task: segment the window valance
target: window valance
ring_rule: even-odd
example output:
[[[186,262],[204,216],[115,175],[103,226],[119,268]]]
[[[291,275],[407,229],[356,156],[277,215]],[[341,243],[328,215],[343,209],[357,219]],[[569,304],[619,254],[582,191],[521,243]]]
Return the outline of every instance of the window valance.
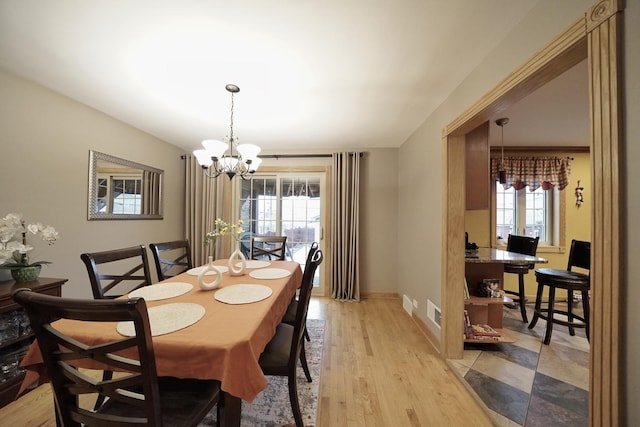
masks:
[[[529,186],[530,191],[534,191],[540,187],[544,190],[548,190],[556,187],[560,190],[564,189],[569,183],[569,177],[571,170],[571,159],[567,157],[563,158],[555,157],[505,157],[503,166],[506,173],[506,182],[503,184],[505,189],[512,187],[517,190]],[[498,172],[500,169],[501,157],[491,158],[491,174],[492,180],[498,180]]]

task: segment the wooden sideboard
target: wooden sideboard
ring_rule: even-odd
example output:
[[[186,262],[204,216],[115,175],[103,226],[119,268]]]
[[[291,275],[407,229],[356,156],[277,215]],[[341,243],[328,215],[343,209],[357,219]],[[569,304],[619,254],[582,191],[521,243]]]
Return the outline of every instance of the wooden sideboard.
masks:
[[[6,281],[0,281],[0,408],[15,400],[25,374],[20,369],[19,364],[24,354],[33,340],[33,336],[26,315],[19,305],[14,302],[12,298],[13,291],[20,288],[28,288],[39,293],[57,296],[61,296],[61,287],[68,279],[44,278],[42,277],[34,281],[18,283],[12,280]]]

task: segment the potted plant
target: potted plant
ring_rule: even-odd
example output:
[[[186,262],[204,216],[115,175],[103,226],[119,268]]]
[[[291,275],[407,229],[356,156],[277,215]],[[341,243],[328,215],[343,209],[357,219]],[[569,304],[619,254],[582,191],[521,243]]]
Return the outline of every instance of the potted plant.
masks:
[[[29,258],[29,252],[33,250],[33,246],[27,245],[27,235],[31,234],[35,236],[40,236],[41,239],[51,245],[58,239],[58,233],[52,226],[45,226],[41,223],[32,223],[28,224],[22,219],[22,214],[10,213],[0,220],[0,269],[10,270],[12,276],[16,282],[22,282],[35,280],[39,276],[42,264],[51,264],[47,261],[39,261],[31,262]]]

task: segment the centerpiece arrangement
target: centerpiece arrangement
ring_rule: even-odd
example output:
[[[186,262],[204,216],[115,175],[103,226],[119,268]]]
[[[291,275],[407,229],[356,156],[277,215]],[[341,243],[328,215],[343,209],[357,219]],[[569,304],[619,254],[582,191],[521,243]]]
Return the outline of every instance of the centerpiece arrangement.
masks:
[[[0,220],[0,269],[10,270],[12,276],[16,282],[20,282],[31,281],[37,279],[40,273],[42,265],[51,263],[47,261],[39,261],[31,262],[29,256],[29,252],[33,250],[33,246],[27,244],[27,235],[31,234],[35,236],[40,236],[41,239],[51,245],[58,239],[59,234],[52,226],[46,226],[41,223],[33,223],[27,224],[20,213],[10,213]]]
[[[214,223],[214,229],[205,234],[205,244],[215,244],[219,236],[231,236],[235,241],[235,248],[229,258],[228,263],[229,274],[234,275],[243,275],[246,268],[246,258],[240,248],[240,242],[241,236],[244,231],[243,226],[243,221],[239,220],[235,223],[229,223],[219,218],[217,218]],[[213,257],[209,257],[209,266],[212,266]]]

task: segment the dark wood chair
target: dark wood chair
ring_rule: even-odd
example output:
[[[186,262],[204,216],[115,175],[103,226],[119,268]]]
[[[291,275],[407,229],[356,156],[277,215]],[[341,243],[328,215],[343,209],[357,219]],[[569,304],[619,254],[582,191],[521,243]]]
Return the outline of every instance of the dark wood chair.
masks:
[[[71,299],[39,294],[24,288],[14,292],[13,299],[27,311],[53,389],[58,425],[71,426],[197,426],[216,404],[220,398],[220,382],[213,380],[182,379],[157,376],[150,325],[145,301],[141,298],[122,300]],[[133,322],[137,334],[132,337],[124,337],[107,344],[92,345],[67,336],[56,329],[53,322],[58,319],[71,319],[86,322]],[[74,361],[92,359],[101,363],[108,369],[123,372],[110,380],[95,380],[78,369]],[[91,398],[79,398],[100,395],[103,402],[94,412]],[[124,350],[128,357],[121,356]]]
[[[296,297],[294,296],[287,309],[283,318],[282,322],[292,325],[295,325],[295,320],[297,309],[298,301]],[[313,242],[308,252],[304,268],[305,272],[309,267],[316,252],[319,248],[318,242]],[[311,341],[309,336],[305,325],[304,337],[307,341]]]
[[[252,236],[251,241],[251,246],[250,259],[257,260],[263,259],[270,260],[285,260],[286,244],[287,236]]]
[[[152,283],[146,250],[143,245],[100,252],[82,254],[81,258],[85,265],[87,270],[95,299],[116,298],[126,294],[142,286],[147,286]]]
[[[563,325],[569,328],[570,335],[575,336],[575,328],[585,328],[587,339],[589,339],[590,329],[590,305],[589,301],[590,275],[572,270],[576,267],[585,270],[590,270],[590,242],[572,240],[568,261],[568,265],[566,270],[561,269],[541,268],[535,271],[538,286],[533,318],[528,329],[535,327],[537,320],[541,318],[547,321],[544,344],[549,344],[551,337],[554,323]],[[555,293],[558,288],[567,290],[567,311],[555,308]],[[573,313],[573,291],[581,292],[583,309],[583,316],[579,316]],[[542,308],[542,298],[544,286],[549,287],[547,308]],[[555,314],[563,315],[567,317],[566,321],[556,317]]]
[[[523,322],[528,322],[525,304],[526,299],[525,290],[524,275],[528,274],[535,266],[532,262],[531,264],[504,264],[504,272],[518,275],[518,292],[505,290],[505,292],[517,296],[517,301],[519,305]],[[535,256],[537,251],[539,237],[520,236],[509,234],[506,251],[515,252],[521,254]]]
[[[312,381],[307,365],[303,342],[303,335],[305,328],[309,303],[313,286],[313,279],[316,269],[323,259],[323,254],[321,250],[317,250],[309,266],[304,272],[297,309],[295,325],[280,323],[276,328],[275,334],[259,358],[259,363],[264,374],[270,376],[286,376],[288,379],[289,397],[295,421],[297,427],[303,427],[303,423],[297,393],[297,363],[300,358],[308,382]]]
[[[158,278],[160,281],[180,274],[194,267],[192,263],[190,245],[188,239],[168,242],[154,243],[149,244],[154,259]]]

